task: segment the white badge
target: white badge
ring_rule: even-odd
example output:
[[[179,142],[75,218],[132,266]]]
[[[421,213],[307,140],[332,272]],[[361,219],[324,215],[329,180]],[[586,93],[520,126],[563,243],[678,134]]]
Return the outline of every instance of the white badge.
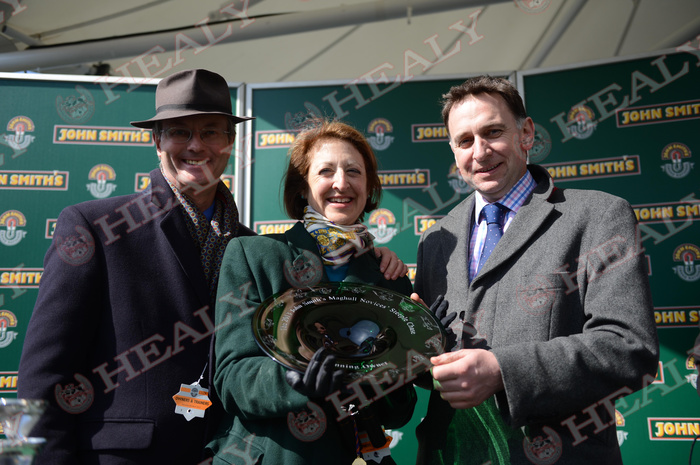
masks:
[[[173,398],[176,404],[175,413],[183,415],[188,422],[195,417],[204,418],[205,410],[213,404],[209,399],[207,389],[202,388],[199,384],[196,383],[191,385],[187,384],[181,384],[180,390]]]

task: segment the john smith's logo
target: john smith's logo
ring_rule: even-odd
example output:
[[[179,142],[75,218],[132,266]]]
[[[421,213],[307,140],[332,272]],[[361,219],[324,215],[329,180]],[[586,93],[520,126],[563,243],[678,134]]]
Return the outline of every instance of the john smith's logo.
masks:
[[[552,0],[514,0],[519,9],[524,12],[528,14],[538,14],[544,12],[549,6]]]
[[[298,112],[293,115],[289,112],[286,112],[284,119],[285,119],[285,126],[288,131],[299,131],[313,128],[319,124],[323,117],[321,110],[316,106],[308,101],[303,104],[307,111],[305,112]]]
[[[99,199],[109,197],[117,186],[116,184],[110,183],[107,181],[112,181],[116,179],[116,174],[114,170],[111,166],[104,164],[100,164],[93,167],[89,172],[89,180],[95,181],[97,182],[89,183],[86,186],[92,196]]]
[[[392,441],[390,444],[390,449],[393,449],[401,440],[404,434],[402,431],[394,430],[386,430],[385,432],[392,437]]]
[[[526,457],[535,465],[551,465],[558,461],[562,454],[562,442],[560,437],[555,431],[548,427],[543,427],[543,432],[548,436],[538,436],[529,441],[527,437],[523,439],[523,446]]]
[[[596,127],[596,123],[593,122],[594,118],[594,113],[590,108],[584,105],[580,105],[571,109],[568,114],[568,122],[576,122],[569,127],[570,134],[577,139],[588,139],[592,134]]]
[[[700,256],[700,248],[694,244],[690,244],[686,243],[679,246],[673,251],[673,260],[676,262],[682,262],[682,265],[675,266],[673,270],[683,281],[692,282],[697,281],[700,277],[700,264],[695,263]]]
[[[383,118],[376,118],[369,123],[368,128],[368,133],[373,134],[367,138],[370,144],[374,150],[381,151],[386,149],[390,146],[394,139],[394,137],[389,135],[393,132],[393,126],[389,121]]]
[[[374,237],[374,241],[381,244],[389,242],[398,232],[396,227],[394,227],[396,220],[394,215],[389,209],[381,208],[371,212],[369,219],[369,231]]]
[[[7,130],[11,134],[3,134],[2,137],[5,144],[16,150],[21,150],[25,149],[35,140],[35,136],[28,134],[36,129],[32,120],[25,116],[16,116],[10,120],[7,126]]]
[[[661,157],[663,161],[670,161],[670,163],[661,164],[661,169],[672,178],[679,179],[687,176],[694,167],[694,163],[690,162],[691,152],[688,146],[682,143],[676,142],[666,145],[662,151]]]
[[[623,415],[617,410],[615,410],[615,420],[617,429],[617,433],[618,445],[622,446],[623,442],[628,438],[628,432],[620,429],[620,428],[625,426],[625,420]]]
[[[455,163],[453,163],[450,168],[447,176],[450,187],[457,193],[462,194],[466,194],[471,193],[473,189],[462,177]]]
[[[16,245],[26,236],[27,232],[19,228],[26,226],[27,222],[23,213],[17,210],[10,210],[0,215],[0,243],[6,246],[12,246]]]
[[[533,146],[528,153],[530,163],[541,163],[549,154],[552,147],[552,140],[550,135],[544,127],[537,123],[535,123],[535,133]]]
[[[17,320],[14,314],[8,310],[0,310],[0,348],[6,348],[12,342],[13,342],[18,334],[19,333],[15,331],[11,331],[11,328],[15,328],[17,325]]]

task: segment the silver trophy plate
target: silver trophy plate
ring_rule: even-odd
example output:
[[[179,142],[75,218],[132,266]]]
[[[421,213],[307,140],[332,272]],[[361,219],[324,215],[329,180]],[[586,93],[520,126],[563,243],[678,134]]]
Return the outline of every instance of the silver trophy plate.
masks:
[[[396,381],[405,372],[409,378],[429,368],[429,358],[445,352],[446,337],[445,330],[429,309],[394,291],[370,285],[342,282],[338,283],[320,283],[308,289],[291,289],[268,298],[257,308],[253,318],[253,329],[256,342],[266,354],[287,368],[303,373],[314,353],[322,347],[336,356],[336,368],[345,371],[345,381],[350,382],[360,378],[389,376]]]

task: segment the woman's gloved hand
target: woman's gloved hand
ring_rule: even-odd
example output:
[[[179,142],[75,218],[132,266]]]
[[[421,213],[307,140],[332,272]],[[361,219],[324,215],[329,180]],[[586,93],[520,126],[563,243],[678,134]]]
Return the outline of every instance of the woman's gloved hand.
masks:
[[[431,311],[440,322],[444,328],[447,334],[446,349],[448,352],[452,350],[456,343],[456,336],[454,332],[450,327],[451,324],[457,316],[457,313],[448,313],[449,304],[447,300],[444,299],[444,295],[439,295],[432,304],[430,308]]]
[[[320,348],[313,355],[303,375],[295,371],[290,370],[286,372],[285,377],[288,384],[299,393],[310,398],[324,398],[341,387],[343,374],[343,370],[334,370],[336,360],[335,356],[330,354],[325,348]]]

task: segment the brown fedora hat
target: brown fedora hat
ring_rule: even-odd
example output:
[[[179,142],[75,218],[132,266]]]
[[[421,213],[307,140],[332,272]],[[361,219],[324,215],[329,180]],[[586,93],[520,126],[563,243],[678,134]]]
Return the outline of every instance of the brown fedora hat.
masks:
[[[130,122],[135,127],[148,129],[153,128],[155,122],[174,118],[204,114],[216,114],[226,116],[236,124],[254,118],[250,117],[233,116],[229,88],[224,78],[220,75],[204,69],[190,69],[173,74],[161,80],[157,85],[155,99],[156,115],[148,120]]]

